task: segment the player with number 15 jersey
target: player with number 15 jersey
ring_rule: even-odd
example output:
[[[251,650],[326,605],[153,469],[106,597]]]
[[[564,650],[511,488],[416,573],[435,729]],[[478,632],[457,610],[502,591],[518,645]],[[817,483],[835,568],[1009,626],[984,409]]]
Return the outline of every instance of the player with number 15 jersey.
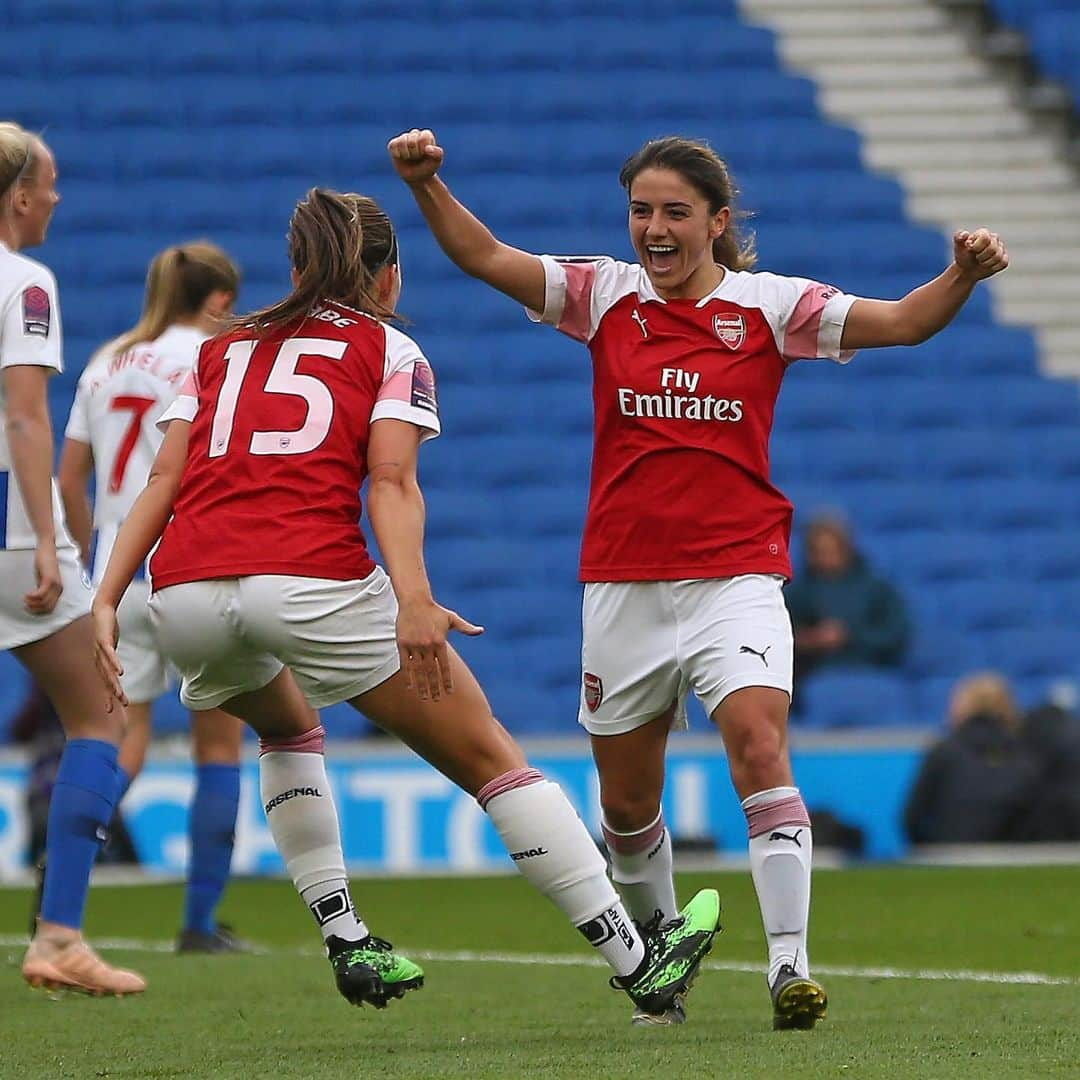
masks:
[[[205,344],[194,373],[162,421],[179,418],[192,422],[187,466],[172,518],[150,563],[155,590],[185,581],[258,574],[278,574],[338,580],[363,579],[374,569],[361,528],[361,487],[366,477],[365,451],[371,423],[383,416],[411,422],[423,430],[422,440],[437,435],[440,429],[432,369],[418,347],[404,332],[337,302],[320,306],[290,334],[254,339],[243,328]]]

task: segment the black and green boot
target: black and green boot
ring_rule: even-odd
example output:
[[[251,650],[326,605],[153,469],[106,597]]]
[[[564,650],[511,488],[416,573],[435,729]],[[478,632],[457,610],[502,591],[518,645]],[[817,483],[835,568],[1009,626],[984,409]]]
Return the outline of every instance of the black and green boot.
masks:
[[[699,892],[682,910],[679,915],[643,938],[646,950],[645,957],[637,971],[625,977],[614,977],[609,981],[613,987],[626,992],[637,1008],[635,1015],[646,1014],[652,1017],[662,1017],[669,1013],[684,1015],[683,1002],[697,974],[701,962],[711,949],[715,934],[719,931],[720,899],[715,889],[706,889]]]
[[[366,1003],[384,1009],[391,999],[403,997],[406,992],[423,986],[424,976],[422,969],[411,960],[394,952],[391,943],[372,935],[358,941],[349,941],[332,936],[327,941],[327,949],[338,990],[350,1003],[361,1006]]]

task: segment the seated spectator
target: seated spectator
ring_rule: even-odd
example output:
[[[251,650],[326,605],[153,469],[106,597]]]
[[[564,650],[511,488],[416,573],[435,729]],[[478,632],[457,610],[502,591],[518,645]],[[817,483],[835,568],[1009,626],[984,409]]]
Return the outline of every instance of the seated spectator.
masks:
[[[875,575],[854,546],[847,525],[836,516],[818,516],[809,523],[806,536],[806,561],[804,570],[784,591],[793,624],[796,680],[819,667],[897,666],[902,662],[909,638],[909,625],[905,605],[897,590],[888,582]]]
[[[906,804],[903,821],[907,837],[913,844],[1014,842],[1023,838],[1026,818],[1039,790],[1041,769],[1037,758],[1025,744],[1020,715],[1007,682],[998,674],[990,672],[972,675],[958,682],[951,697],[948,719],[951,731],[931,749],[922,764]]]
[[[1031,711],[1025,718],[1022,733],[1025,744],[1038,763],[1039,779],[1032,801],[1026,809],[1019,827],[1017,840],[1046,842],[1074,842],[1080,840],[1080,719],[1073,712],[1053,702],[1048,702]]]

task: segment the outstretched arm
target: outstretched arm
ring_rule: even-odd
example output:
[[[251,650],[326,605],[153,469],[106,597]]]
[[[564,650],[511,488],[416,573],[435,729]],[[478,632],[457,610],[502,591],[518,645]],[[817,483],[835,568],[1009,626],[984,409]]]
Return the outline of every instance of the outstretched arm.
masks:
[[[545,304],[545,276],[542,261],[536,256],[500,242],[491,231],[453,196],[437,174],[444,158],[444,151],[437,143],[433,131],[413,129],[390,140],[388,149],[396,170],[409,187],[434,236],[446,254],[466,273],[488,283],[533,311],[543,312]]]
[[[442,690],[453,691],[446,637],[451,629],[472,635],[482,633],[482,628],[472,625],[456,613],[440,606],[433,598],[423,558],[424,504],[416,473],[420,428],[406,421],[380,417],[371,424],[367,458],[369,478],[367,501],[368,514],[398,601],[397,635],[402,667],[410,684],[422,699],[439,699]]]
[[[138,497],[118,533],[103,577],[92,604],[95,636],[95,658],[99,672],[113,698],[126,705],[127,700],[118,680],[123,671],[116,652],[118,638],[117,607],[136,573],[163,532],[171,516],[186,461],[191,423],[177,419],[170,422],[145,487]]]
[[[959,231],[954,236],[954,263],[938,277],[914,290],[898,301],[859,299],[852,305],[847,317],[841,339],[841,348],[845,350],[898,345],[914,345],[925,341],[949,324],[970,296],[977,283],[1005,269],[1008,265],[1008,255],[1004,244],[997,234],[979,228],[976,232]]]

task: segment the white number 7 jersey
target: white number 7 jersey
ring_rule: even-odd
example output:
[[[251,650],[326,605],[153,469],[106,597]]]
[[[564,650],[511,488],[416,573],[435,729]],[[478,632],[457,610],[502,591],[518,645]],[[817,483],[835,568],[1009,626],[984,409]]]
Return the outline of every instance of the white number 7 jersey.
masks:
[[[94,355],[80,378],[65,437],[88,444],[93,452],[96,480],[94,524],[98,534],[94,572],[95,584],[101,577],[118,530],[145,484],[163,437],[156,427],[157,420],[173,401],[192,368],[206,335],[190,326],[172,326],[153,342],[140,344],[119,354],[108,344]]]

